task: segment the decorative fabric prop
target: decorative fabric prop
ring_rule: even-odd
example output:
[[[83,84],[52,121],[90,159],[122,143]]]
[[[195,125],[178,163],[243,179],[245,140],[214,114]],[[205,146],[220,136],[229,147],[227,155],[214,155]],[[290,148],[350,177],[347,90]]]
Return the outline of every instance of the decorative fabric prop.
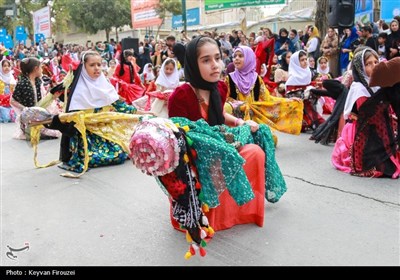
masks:
[[[61,176],[72,178],[79,178],[87,171],[89,160],[88,146],[86,134],[87,130],[105,139],[116,143],[121,146],[124,151],[129,153],[129,140],[133,132],[135,126],[144,116],[138,115],[112,112],[90,113],[82,111],[71,113],[62,113],[58,115],[61,122],[64,123],[70,123],[75,122],[74,127],[78,130],[81,135],[83,140],[84,160],[84,167],[82,172],[78,175],[74,175],[70,173],[61,174]],[[37,146],[40,140],[40,129],[44,127],[42,125],[51,123],[53,116],[44,112],[41,108],[34,107],[30,108],[27,108],[23,115],[23,122],[25,126],[30,126],[31,139],[31,143],[34,149],[34,163],[37,168],[45,168],[56,164],[60,161],[53,161],[49,164],[41,165],[38,163],[37,156]]]
[[[173,171],[179,165],[179,152],[178,141],[173,133],[178,131],[175,125],[170,120],[161,118],[152,118],[137,125],[130,141],[130,157],[137,168],[147,175],[158,176],[163,176]]]

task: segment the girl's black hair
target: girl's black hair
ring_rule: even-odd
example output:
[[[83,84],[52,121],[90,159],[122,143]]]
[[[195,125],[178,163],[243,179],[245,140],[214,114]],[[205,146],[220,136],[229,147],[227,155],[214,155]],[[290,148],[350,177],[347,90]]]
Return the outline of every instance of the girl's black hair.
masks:
[[[41,63],[40,62],[37,58],[33,57],[28,57],[21,60],[20,67],[22,74],[26,76],[33,72],[33,70],[36,68],[34,67],[39,67]]]

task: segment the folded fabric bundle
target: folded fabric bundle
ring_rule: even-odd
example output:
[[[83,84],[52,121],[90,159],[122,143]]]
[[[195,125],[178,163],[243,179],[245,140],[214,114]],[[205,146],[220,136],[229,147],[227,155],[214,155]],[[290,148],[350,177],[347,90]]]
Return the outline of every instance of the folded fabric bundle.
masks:
[[[178,130],[174,123],[167,119],[161,118],[152,118],[141,123],[136,127],[130,141],[130,157],[137,168],[148,175],[157,176],[163,176],[173,171],[179,165],[179,148],[177,139],[173,132],[177,132]]]

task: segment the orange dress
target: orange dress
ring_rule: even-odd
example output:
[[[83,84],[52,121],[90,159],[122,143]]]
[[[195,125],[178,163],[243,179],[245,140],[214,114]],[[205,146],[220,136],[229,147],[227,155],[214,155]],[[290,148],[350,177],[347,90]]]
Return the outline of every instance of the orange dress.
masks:
[[[209,212],[205,213],[209,221],[209,223],[213,228],[216,231],[227,229],[239,224],[243,224],[254,223],[261,227],[263,227],[265,210],[264,211],[265,199],[265,153],[257,144],[247,144],[242,147],[239,153],[246,161],[244,165],[244,170],[251,185],[255,196],[254,199],[242,206],[238,206],[227,190],[223,191],[219,197],[220,205],[215,208],[210,209]],[[202,102],[199,107],[202,116],[207,122],[208,105]],[[180,230],[179,225],[173,218],[171,212],[171,222],[174,228]]]

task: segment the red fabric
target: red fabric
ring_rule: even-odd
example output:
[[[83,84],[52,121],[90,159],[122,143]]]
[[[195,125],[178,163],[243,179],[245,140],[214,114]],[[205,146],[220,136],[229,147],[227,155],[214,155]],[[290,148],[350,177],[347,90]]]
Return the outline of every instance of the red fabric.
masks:
[[[158,90],[157,89],[157,85],[156,87],[155,81],[151,81],[150,83],[146,83],[145,85],[146,89],[146,92],[150,92]]]
[[[143,96],[144,92],[144,88],[135,84],[130,84],[116,78],[111,78],[110,81],[113,86],[117,89],[119,96],[120,96],[124,99],[127,104],[131,105],[133,101]]]
[[[10,107],[10,99],[11,95],[10,94],[6,95],[2,94],[1,96],[0,94],[0,106],[6,107]]]
[[[130,72],[130,68],[128,65],[124,64],[123,66],[125,70],[124,75],[120,76],[119,73],[121,68],[121,64],[118,64],[116,67],[114,74],[114,77],[118,79],[120,79],[129,84],[131,83]],[[135,68],[134,79],[134,83],[137,85],[141,85],[141,81],[140,76],[136,73],[138,73],[136,66]]]
[[[359,109],[362,105],[364,102],[368,100],[368,97],[363,96],[363,97],[358,98],[356,102],[357,110],[359,110]]]
[[[253,200],[242,206],[238,206],[226,189],[219,197],[220,205],[206,213],[210,224],[216,231],[227,229],[239,224],[255,223],[262,228],[264,220],[265,188],[265,154],[260,147],[254,144],[250,144],[244,146],[239,153],[246,161],[244,166],[244,170],[251,184],[255,197]],[[196,96],[192,88],[188,84],[184,84],[176,89],[169,99],[168,108],[170,117],[185,117],[193,121],[202,118],[198,101]],[[227,88],[225,83],[219,81],[218,87],[222,97],[222,107],[226,101]],[[171,222],[174,228],[179,230],[179,224],[173,219],[171,214]]]
[[[306,89],[308,85],[294,85],[296,86],[291,85],[287,85],[286,88],[286,93],[292,91],[300,90],[304,90]]]
[[[258,43],[255,51],[256,59],[256,71],[259,75],[261,71],[261,65],[266,62],[268,66],[267,69],[266,77],[269,77],[271,73],[272,59],[273,61],[274,51],[275,40],[274,38],[270,38],[270,39]]]
[[[69,66],[73,67],[72,68],[72,70],[76,70],[78,67],[80,63],[79,61],[76,61],[72,59],[69,53],[67,54],[62,55],[61,64],[62,68],[67,72],[69,71]]]
[[[307,129],[312,128],[315,123],[318,126],[324,122],[325,122],[325,119],[316,111],[315,111],[313,106],[310,100],[303,100],[304,108],[303,117],[302,128],[302,132],[306,131]]]
[[[262,227],[264,222],[265,188],[265,154],[261,148],[254,144],[250,144],[243,146],[239,153],[246,161],[244,168],[245,173],[249,180],[256,198],[242,206],[239,207],[226,189],[219,197],[220,205],[206,213],[210,224],[216,231],[230,228],[238,224],[254,223],[261,227]]]
[[[16,81],[17,79],[18,81],[18,77],[21,73],[21,72],[20,68],[16,67],[14,67],[13,70],[14,74],[13,72],[13,75]]]
[[[265,85],[270,92],[272,92],[278,87],[278,83],[271,81],[269,79],[267,75],[265,75],[263,79]]]
[[[168,103],[168,111],[169,117],[184,117],[189,119],[195,121],[202,118],[199,103],[195,93],[192,88],[189,84],[185,84],[175,89],[175,90],[170,97]],[[222,101],[222,110],[227,96],[227,85],[222,81],[218,81],[218,89],[221,95]]]
[[[154,100],[154,98],[160,99],[165,101],[169,101],[168,100],[170,94],[168,93],[164,93],[160,91],[146,91],[145,95],[149,96],[148,97],[145,107],[146,112],[151,110],[151,105]]]
[[[255,195],[254,199],[242,206],[238,206],[227,190],[224,191],[219,197],[220,204],[217,208],[210,209],[208,213],[205,213],[212,228],[216,231],[228,229],[236,225],[252,223],[262,227],[264,222],[265,190],[265,154],[261,148],[254,144],[250,144],[243,146],[239,153],[246,161],[246,162],[243,168],[249,180]],[[170,212],[171,224],[175,229],[180,230],[179,224],[173,219]]]
[[[335,104],[335,100],[334,99],[330,97],[324,96],[325,97],[320,97],[324,99],[323,112],[325,114],[331,114],[333,110]]]

